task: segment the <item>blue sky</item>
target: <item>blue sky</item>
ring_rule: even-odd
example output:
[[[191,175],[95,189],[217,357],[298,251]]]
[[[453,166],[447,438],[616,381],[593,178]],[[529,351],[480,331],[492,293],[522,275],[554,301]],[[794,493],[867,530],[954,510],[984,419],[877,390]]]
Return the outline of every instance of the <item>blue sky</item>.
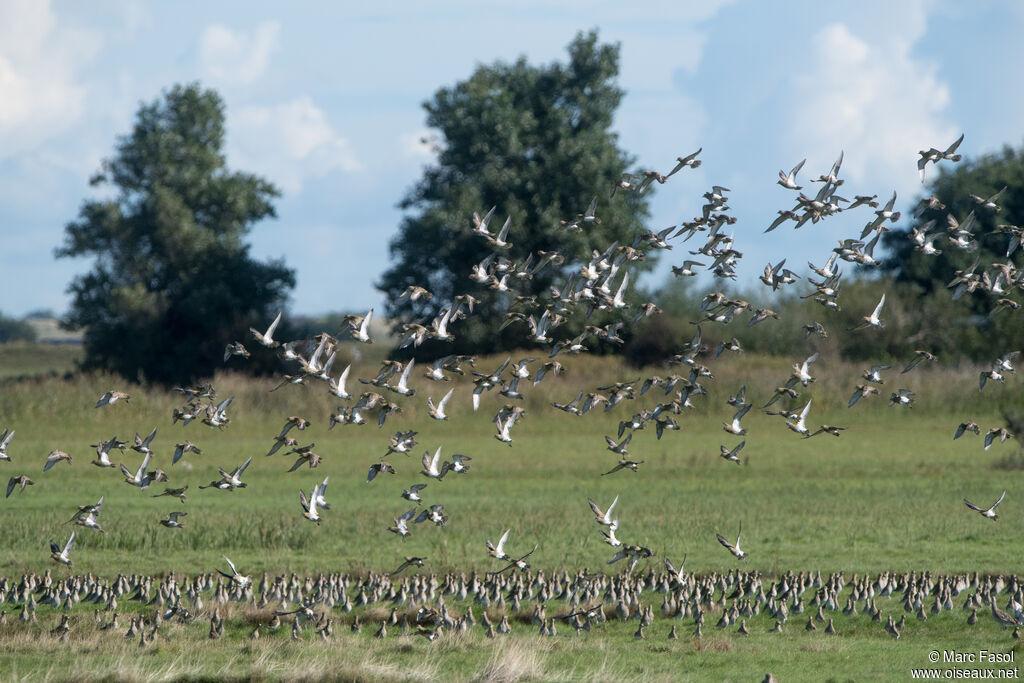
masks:
[[[1023,143],[1024,91],[1017,86],[1024,55],[1024,4],[1011,2],[873,1],[845,5],[804,2],[767,3],[753,0],[686,2],[552,2],[312,3],[208,2],[147,3],[113,0],[92,3],[0,0],[0,312],[15,316],[40,308],[67,310],[66,286],[73,276],[88,269],[88,260],[54,260],[52,253],[89,190],[87,180],[130,126],[139,102],[155,100],[171,84],[197,80],[219,91],[227,103],[229,166],[265,175],[283,190],[277,220],[258,225],[250,236],[255,256],[284,258],[299,276],[290,306],[297,314],[366,308],[381,301],[372,284],[387,265],[387,244],[401,217],[395,206],[431,159],[419,141],[426,132],[421,104],[439,88],[469,76],[476,65],[525,56],[535,64],[565,59],[565,47],[578,31],[598,28],[602,41],[621,43],[620,85],[627,92],[614,123],[622,145],[645,168],[668,170],[676,157],[704,147],[702,168],[675,176],[654,195],[651,228],[664,228],[695,216],[711,184],[728,186],[743,276],[752,280],[767,262],[786,257],[790,265],[824,261],[837,240],[858,232],[866,219],[861,210],[794,231],[789,227],[761,235],[780,208],[792,208],[793,195],[774,184],[778,173],[807,157],[804,179],[826,172],[841,149],[845,152],[843,195],[899,193],[898,205],[906,210],[921,189],[915,165],[917,149],[946,146],[964,131],[963,153],[976,155]],[[687,243],[663,255],[651,285],[686,257]]]

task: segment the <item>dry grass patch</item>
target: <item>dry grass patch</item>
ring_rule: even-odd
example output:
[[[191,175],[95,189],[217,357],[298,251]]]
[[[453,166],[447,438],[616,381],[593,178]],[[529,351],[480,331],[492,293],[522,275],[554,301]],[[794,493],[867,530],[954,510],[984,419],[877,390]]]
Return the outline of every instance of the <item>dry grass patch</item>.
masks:
[[[493,648],[489,659],[480,675],[476,680],[491,683],[512,683],[518,681],[549,679],[544,666],[544,651],[549,649],[545,643],[517,638],[500,640]]]

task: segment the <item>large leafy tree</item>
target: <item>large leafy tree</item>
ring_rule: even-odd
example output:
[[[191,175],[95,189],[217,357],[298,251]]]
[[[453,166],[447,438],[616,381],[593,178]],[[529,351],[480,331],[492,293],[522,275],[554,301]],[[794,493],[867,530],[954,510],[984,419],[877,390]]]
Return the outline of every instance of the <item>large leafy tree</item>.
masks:
[[[579,34],[568,47],[568,62],[533,67],[523,57],[515,62],[481,66],[466,80],[440,90],[425,105],[428,125],[434,129],[437,159],[399,205],[408,212],[390,246],[393,264],[383,275],[377,287],[387,295],[391,315],[401,320],[428,320],[457,295],[469,293],[483,301],[474,314],[457,325],[456,351],[487,350],[521,343],[525,334],[495,334],[512,297],[495,293],[469,278],[471,267],[493,252],[485,240],[473,232],[472,214],[484,215],[492,206],[498,207],[489,229],[495,233],[509,216],[511,248],[502,255],[521,265],[532,254],[557,251],[566,258],[563,265],[548,267],[516,285],[516,293],[525,296],[542,294],[595,249],[602,252],[615,241],[629,247],[648,213],[645,195],[622,191],[609,201],[609,190],[634,160],[617,146],[617,136],[610,129],[623,92],[617,85],[619,46],[599,43],[596,33]],[[561,221],[583,213],[595,196],[600,223],[588,223],[582,232],[559,230]],[[431,300],[395,301],[409,285],[424,286],[435,295]]]
[[[281,262],[254,261],[244,240],[256,222],[276,215],[271,201],[280,193],[271,183],[254,175],[227,170],[224,152],[224,104],[216,92],[192,84],[170,88],[160,99],[140,107],[131,133],[118,139],[114,156],[105,160],[90,184],[112,188],[112,197],[84,201],[77,219],[66,226],[64,244],[55,251],[58,257],[94,256],[93,270],[74,279],[68,288],[74,299],[66,323],[85,329],[85,367],[114,371],[130,379],[146,379],[163,383],[180,382],[207,375],[221,363],[225,344],[244,337],[250,324],[271,320],[294,282],[294,273]]]
[[[1019,249],[1009,250],[1014,236],[1012,226],[1024,226],[1024,152],[1007,146],[999,153],[968,159],[958,164],[941,163],[929,182],[926,193],[936,201],[927,207],[922,203],[903,229],[892,231],[884,236],[883,243],[890,251],[882,269],[893,275],[901,296],[918,301],[914,325],[920,329],[919,337],[930,342],[935,349],[980,360],[1024,345],[1024,311],[1013,311],[1007,300],[1021,302],[1020,294],[1001,274],[1000,264],[1009,264],[1015,269],[1023,252]],[[973,234],[968,249],[951,243],[950,219]],[[926,254],[916,246],[913,237],[915,231],[937,236],[932,244],[943,253],[935,255]],[[953,301],[956,286],[949,287],[957,272],[974,272],[975,285],[959,293]],[[993,208],[979,202],[1000,193]]]

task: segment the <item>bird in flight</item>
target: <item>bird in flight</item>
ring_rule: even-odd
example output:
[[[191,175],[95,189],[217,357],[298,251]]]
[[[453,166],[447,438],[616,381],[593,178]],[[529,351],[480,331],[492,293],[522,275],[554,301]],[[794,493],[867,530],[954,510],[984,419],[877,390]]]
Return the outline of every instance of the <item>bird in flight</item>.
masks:
[[[54,542],[50,540],[51,557],[54,561],[65,565],[71,567],[73,563],[69,555],[74,543],[75,537],[75,532],[74,531],[62,549]]]
[[[737,446],[730,450],[725,446],[720,446],[720,456],[729,462],[733,462],[738,465],[742,464],[737,454],[745,447],[745,440],[740,442]]]
[[[998,500],[989,507],[984,509],[972,503],[965,498],[964,501],[965,505],[970,509],[976,511],[985,517],[993,520],[994,521],[998,520],[998,515],[995,510],[1005,498],[1006,493],[1005,489]]]
[[[588,502],[595,516],[595,520],[599,524],[606,526],[613,525],[612,512],[618,501],[618,496],[616,496],[610,506],[604,511],[598,506],[596,502],[588,498]]]
[[[224,559],[230,567],[232,574],[228,574],[219,569],[218,572],[223,576],[242,588],[245,588],[252,583],[251,577],[240,574],[231,560],[225,555]]]
[[[738,559],[743,560],[748,554],[740,549],[740,538],[742,531],[742,522],[740,522],[739,529],[736,542],[733,544],[725,538],[719,533],[716,533],[717,540]]]
[[[280,342],[274,340],[273,335],[282,318],[282,314],[280,311],[264,333],[262,333],[254,328],[250,328],[250,331],[259,343],[265,347],[272,348],[280,346]]]
[[[95,405],[95,408],[99,408],[105,406],[114,404],[119,401],[129,402],[130,395],[126,393],[118,391],[108,391],[102,395]]]

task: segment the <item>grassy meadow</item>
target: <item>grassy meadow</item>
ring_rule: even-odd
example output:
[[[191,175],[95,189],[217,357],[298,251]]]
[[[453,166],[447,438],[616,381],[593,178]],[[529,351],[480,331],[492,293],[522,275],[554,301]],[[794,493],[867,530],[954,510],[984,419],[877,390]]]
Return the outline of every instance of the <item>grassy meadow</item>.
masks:
[[[225,553],[247,574],[392,571],[406,554],[428,558],[422,572],[493,571],[505,565],[488,557],[483,543],[512,528],[507,550],[514,556],[538,546],[530,565],[543,571],[620,572],[586,502],[589,497],[605,507],[618,495],[619,539],[655,550],[635,571],[660,570],[666,557],[698,573],[758,570],[769,581],[787,571],[843,572],[847,577],[880,571],[1003,574],[1021,572],[1017,548],[1024,539],[1024,488],[1016,439],[983,451],[981,435],[952,440],[957,424],[971,418],[985,430],[1003,424],[1001,411],[1021,404],[1018,378],[977,391],[977,367],[942,368],[924,364],[905,376],[889,370],[879,396],[845,407],[863,368],[824,355],[810,370],[817,378],[789,407],[814,398],[807,425],[843,425],[842,437],[801,438],[759,410],[805,352],[786,358],[739,355],[720,358],[695,409],[677,417],[681,429],[657,439],[652,425],[635,433],[628,452],[641,468],[600,477],[617,462],[602,438],[615,435],[620,421],[667,398],[658,388],[612,409],[572,417],[549,406],[613,381],[680,372],[680,368],[631,369],[614,358],[568,357],[565,374],[524,390],[526,415],[512,430],[512,447],[494,440],[493,415],[507,400],[490,392],[473,414],[468,379],[456,383],[447,422],[428,418],[425,398],[439,399],[450,386],[430,382],[414,371],[416,396],[394,398],[403,408],[383,425],[328,427],[328,415],[338,403],[322,385],[273,388],[276,383],[226,373],[213,379],[218,397],[235,396],[227,429],[170,423],[172,408],[183,403],[179,394],[98,375],[0,369],[0,426],[17,430],[0,473],[29,475],[36,483],[0,502],[0,575],[16,580],[24,573],[89,574],[110,578],[122,573],[207,573],[223,567]],[[57,615],[41,606],[38,625],[0,626],[0,678],[99,678],[111,670],[126,678],[233,677],[446,680],[608,680],[759,680],[767,670],[784,680],[906,679],[932,649],[1008,649],[1014,641],[986,612],[973,630],[966,627],[961,595],[955,610],[918,623],[910,613],[902,639],[894,642],[869,615],[836,616],[837,637],[803,631],[807,616],[794,616],[781,634],[768,632],[774,621],[765,614],[749,619],[750,636],[717,630],[710,614],[702,640],[692,639],[693,620],[656,619],[643,642],[634,641],[635,623],[608,622],[601,630],[577,636],[565,625],[557,638],[540,638],[536,626],[516,624],[513,635],[487,641],[479,629],[429,643],[417,638],[373,640],[370,627],[350,635],[344,613],[333,642],[292,643],[283,629],[268,639],[246,642],[243,623],[230,638],[205,642],[206,622],[169,626],[160,644],[140,657],[137,644],[88,634],[92,607],[72,610],[79,625],[68,645],[30,634],[56,625]],[[171,487],[189,486],[187,503],[162,496],[162,482],[143,492],[124,483],[119,470],[90,466],[95,440],[146,434],[157,426],[152,465],[168,472]],[[430,482],[422,494],[426,504],[443,504],[450,519],[445,527],[417,524],[405,542],[385,529],[412,504],[399,497],[405,487],[423,481],[419,456],[438,447],[472,457],[470,472]],[[264,455],[290,414],[310,419],[310,429],[290,433],[324,457],[319,467],[287,473],[296,456]],[[383,457],[391,434],[411,428],[418,432],[414,456],[388,455],[397,472],[366,483],[367,467]],[[302,518],[298,497],[328,475],[330,509],[319,527]],[[736,411],[724,402],[744,383],[754,407],[743,420],[746,436],[727,435],[720,426]],[[230,492],[197,489],[251,457],[246,488]],[[103,533],[66,524],[77,506],[95,502],[104,495]],[[73,571],[51,562],[48,540],[62,544],[77,527]],[[734,539],[741,522],[747,559],[739,562],[716,542],[715,531]],[[988,505],[1008,491],[995,523],[965,508],[962,499]],[[919,394],[914,408],[888,408],[888,393],[904,386]],[[97,397],[114,387],[131,393],[131,401],[94,410]],[[354,378],[375,376],[377,365],[369,357],[353,367],[349,390],[363,390]],[[187,438],[203,450],[171,466],[174,444]],[[734,446],[746,438],[741,467],[719,458],[719,445]],[[164,529],[157,521],[179,508],[188,511],[184,529]],[[42,473],[45,455],[58,447],[74,459]],[[130,450],[111,457],[134,471],[143,457]],[[904,612],[898,596],[877,603],[897,620]],[[489,372],[505,358],[478,359],[478,369]],[[41,359],[43,354],[0,354],[0,363],[15,358]],[[645,600],[657,606],[662,596],[649,592]],[[681,638],[665,640],[674,622]]]

